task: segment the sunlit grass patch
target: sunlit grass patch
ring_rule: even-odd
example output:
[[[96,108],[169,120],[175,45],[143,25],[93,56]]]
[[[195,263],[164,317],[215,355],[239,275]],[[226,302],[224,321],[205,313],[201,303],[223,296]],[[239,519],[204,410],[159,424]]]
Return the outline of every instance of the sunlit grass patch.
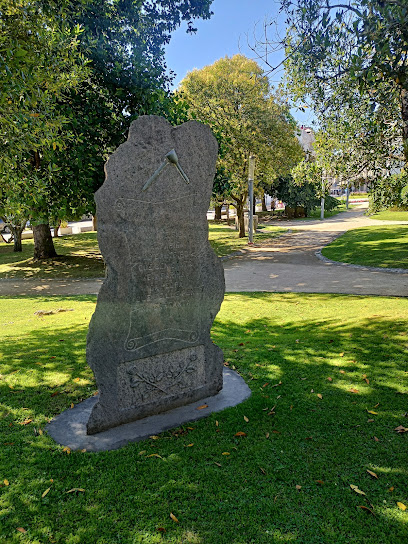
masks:
[[[408,268],[408,226],[392,225],[385,225],[380,227],[373,226],[350,230],[338,238],[322,250],[322,254],[329,259],[340,262],[377,267],[388,268]]]

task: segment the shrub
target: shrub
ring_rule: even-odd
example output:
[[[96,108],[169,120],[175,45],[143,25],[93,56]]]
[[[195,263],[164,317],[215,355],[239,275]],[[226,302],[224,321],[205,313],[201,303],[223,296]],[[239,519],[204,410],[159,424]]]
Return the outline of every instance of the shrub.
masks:
[[[403,207],[408,205],[408,174],[404,171],[398,174],[378,179],[371,187],[369,195],[369,213],[372,214],[382,210],[393,208],[400,209]]]

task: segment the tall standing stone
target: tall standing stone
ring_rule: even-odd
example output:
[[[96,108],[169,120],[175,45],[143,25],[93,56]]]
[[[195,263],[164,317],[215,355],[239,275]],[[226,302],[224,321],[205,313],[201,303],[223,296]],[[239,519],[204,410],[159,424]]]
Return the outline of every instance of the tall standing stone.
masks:
[[[99,294],[96,309],[90,324],[87,343],[87,360],[95,375],[100,397],[92,412],[86,430],[91,434],[198,400],[217,393],[222,387],[223,354],[210,338],[210,329],[224,297],[224,277],[222,265],[209,244],[206,214],[210,202],[217,155],[217,143],[209,128],[193,120],[174,129],[165,119],[155,116],[142,116],[132,123],[127,141],[116,150],[106,163],[106,180],[96,194],[99,246],[106,263],[107,275]]]

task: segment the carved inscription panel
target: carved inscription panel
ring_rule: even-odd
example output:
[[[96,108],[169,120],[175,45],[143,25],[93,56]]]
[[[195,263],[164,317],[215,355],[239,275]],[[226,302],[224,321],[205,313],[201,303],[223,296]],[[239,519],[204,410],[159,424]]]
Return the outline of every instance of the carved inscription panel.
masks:
[[[204,351],[204,345],[199,345],[184,349],[123,363],[118,368],[118,385],[120,409],[125,410],[134,407],[181,395],[185,392],[193,391],[205,384]]]

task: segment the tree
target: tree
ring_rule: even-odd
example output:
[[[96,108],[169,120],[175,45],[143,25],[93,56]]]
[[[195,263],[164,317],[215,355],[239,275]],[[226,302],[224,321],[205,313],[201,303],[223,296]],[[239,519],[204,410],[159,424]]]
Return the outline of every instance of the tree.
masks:
[[[295,125],[288,111],[271,91],[268,81],[257,63],[241,55],[237,55],[231,58],[226,57],[203,69],[191,71],[180,84],[180,94],[189,105],[191,116],[209,125],[218,139],[220,149],[218,167],[223,168],[232,185],[230,196],[236,208],[239,221],[239,237],[245,236],[244,225],[244,207],[248,195],[247,184],[247,164],[250,153],[257,157],[256,178],[261,174],[275,177],[280,173],[289,172],[292,167],[301,158],[301,149],[294,135]]]
[[[347,108],[345,121],[353,108],[362,100],[376,118],[378,138],[384,130],[384,122],[388,123],[385,140],[389,141],[390,123],[393,129],[393,148],[399,148],[405,163],[408,157],[408,9],[405,0],[358,0],[341,2],[326,0],[281,0],[282,9],[286,15],[287,35],[280,43],[286,48],[287,59],[285,63],[292,95],[299,100],[310,99],[323,127],[325,119],[340,120],[342,109]],[[365,136],[372,134],[373,125],[367,110],[363,118],[367,126],[363,131],[360,139],[367,143]],[[388,120],[384,114],[388,109]]]
[[[20,126],[2,123],[8,157],[17,157],[11,146],[10,126],[17,134],[24,130],[30,135],[30,121],[43,122],[43,129],[47,128],[47,134],[37,127],[37,139],[30,141],[23,137],[20,143],[18,164],[31,165],[31,171],[20,167],[15,172],[20,181],[25,179],[26,191],[19,193],[31,211],[29,218],[33,223],[36,240],[35,258],[47,258],[55,255],[48,224],[49,220],[71,219],[94,210],[93,193],[104,181],[103,165],[109,155],[124,139],[131,120],[144,113],[166,113],[171,120],[183,115],[183,109],[172,99],[168,89],[170,77],[165,74],[164,47],[169,41],[171,33],[183,20],[188,22],[187,32],[195,32],[193,21],[198,17],[208,18],[211,14],[209,7],[213,0],[167,0],[159,2],[149,0],[96,0],[12,0],[10,10],[8,0],[0,0],[2,43],[4,50],[24,51],[29,54],[15,56],[9,81],[15,81],[20,69],[22,76],[15,97],[21,92],[28,96],[37,88],[41,89],[43,100],[49,100],[40,112],[30,108]],[[34,180],[40,182],[41,190],[35,188]],[[5,70],[10,68],[4,61]],[[57,66],[59,60],[66,62]]]
[[[87,74],[84,58],[78,51],[78,37],[81,31],[79,27],[69,28],[58,14],[51,16],[46,15],[39,1],[31,0],[0,0],[0,70],[2,86],[0,101],[0,215],[12,230],[15,242],[14,250],[21,251],[21,233],[27,220],[32,217],[35,243],[34,258],[42,258],[41,245],[48,244],[51,255],[55,254],[51,238],[47,234],[48,214],[44,204],[44,187],[54,168],[53,163],[57,148],[61,148],[72,136],[63,130],[66,119],[57,109],[58,102],[68,90],[76,88]]]

